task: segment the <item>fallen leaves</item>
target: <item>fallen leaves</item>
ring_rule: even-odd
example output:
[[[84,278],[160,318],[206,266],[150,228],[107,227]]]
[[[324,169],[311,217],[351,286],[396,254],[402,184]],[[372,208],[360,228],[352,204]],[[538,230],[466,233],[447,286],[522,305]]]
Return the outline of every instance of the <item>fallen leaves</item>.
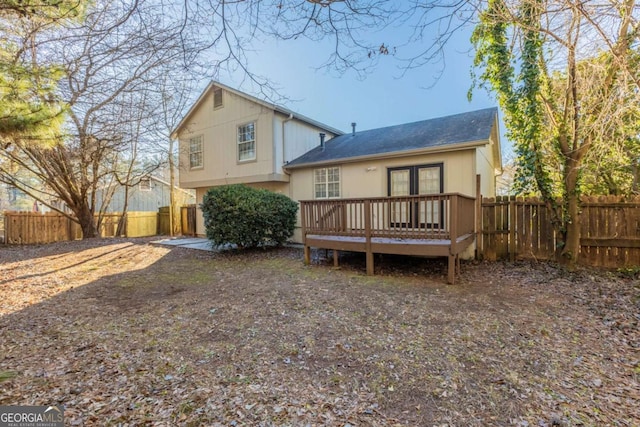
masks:
[[[117,239],[25,247],[0,247],[0,287],[4,299],[0,303],[0,404],[63,404],[69,425],[299,425],[380,426],[411,425],[640,426],[639,287],[633,280],[591,271],[568,274],[548,264],[465,263],[459,286],[444,285],[444,265],[439,261],[386,256],[378,264],[385,274],[371,277],[362,275],[363,258],[346,254],[338,271],[322,266],[303,266],[301,249],[216,254],[148,245],[148,239]]]

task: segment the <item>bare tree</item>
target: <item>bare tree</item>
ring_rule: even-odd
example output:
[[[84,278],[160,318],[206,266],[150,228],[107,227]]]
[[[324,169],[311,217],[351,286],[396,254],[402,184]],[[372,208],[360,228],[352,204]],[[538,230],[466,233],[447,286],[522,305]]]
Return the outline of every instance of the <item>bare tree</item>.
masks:
[[[85,238],[98,236],[97,226],[102,210],[97,204],[97,190],[113,182],[115,173],[123,160],[122,155],[138,135],[131,129],[140,129],[140,122],[153,114],[153,107],[143,101],[149,82],[158,77],[157,70],[162,66],[182,58],[182,47],[176,35],[182,29],[174,22],[167,22],[162,9],[156,3],[139,1],[132,4],[115,0],[106,0],[95,4],[89,9],[83,22],[79,24],[71,22],[62,30],[44,40],[33,39],[30,49],[38,51],[37,60],[47,63],[60,62],[67,77],[59,84],[60,97],[68,104],[68,120],[64,134],[50,147],[17,138],[9,149],[3,150],[0,154],[4,159],[0,164],[0,179],[23,190],[54,208],[49,201],[37,196],[35,189],[12,174],[7,165],[17,164],[47,185],[51,194],[64,202],[73,214],[64,213],[80,223]]]
[[[169,221],[170,235],[178,234],[181,230],[180,217],[180,209],[176,201],[176,193],[178,173],[177,150],[178,146],[172,133],[186,113],[193,101],[197,80],[187,72],[175,72],[163,78],[158,80],[155,95],[155,103],[158,107],[153,126],[155,144],[152,145],[152,150],[160,154],[161,158],[165,159],[169,173],[170,195],[170,210]]]

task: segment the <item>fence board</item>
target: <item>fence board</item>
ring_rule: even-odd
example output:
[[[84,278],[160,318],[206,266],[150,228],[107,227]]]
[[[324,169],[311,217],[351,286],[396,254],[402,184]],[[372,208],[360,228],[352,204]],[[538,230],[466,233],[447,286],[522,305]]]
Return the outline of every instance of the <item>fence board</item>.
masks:
[[[517,259],[553,259],[557,250],[556,234],[551,221],[551,216],[544,203],[534,198],[485,198],[482,203],[482,227],[483,243],[480,255],[487,259]],[[601,196],[582,198],[581,233],[579,263],[598,267],[619,268],[640,265],[640,197],[633,199],[626,199],[615,196]]]
[[[496,256],[501,259],[507,257],[509,253],[509,219],[508,204],[504,204],[504,202],[508,202],[508,198],[497,198],[500,204],[495,206],[496,214]]]
[[[482,225],[483,237],[482,241],[484,246],[482,252],[487,260],[496,260],[495,237],[495,199],[491,198],[492,199],[485,199],[486,203],[483,207],[483,218]]]
[[[5,220],[4,241],[8,244],[42,244],[79,239],[83,236],[80,227],[76,222],[59,213],[15,212],[5,212]],[[125,236],[132,237],[152,236],[157,234],[157,212],[128,212],[125,230]],[[121,214],[115,213],[104,215],[99,229],[101,237],[113,237],[117,229],[117,224]]]
[[[186,206],[182,206],[180,210],[181,212],[181,229],[183,235],[187,235],[196,236],[196,216],[197,214],[196,205],[188,205]]]
[[[157,235],[158,231],[158,214],[155,212],[127,212],[126,231],[126,237],[144,237]]]
[[[158,233],[162,235],[171,235],[170,218],[170,206],[166,206],[164,207],[160,207],[158,213]]]

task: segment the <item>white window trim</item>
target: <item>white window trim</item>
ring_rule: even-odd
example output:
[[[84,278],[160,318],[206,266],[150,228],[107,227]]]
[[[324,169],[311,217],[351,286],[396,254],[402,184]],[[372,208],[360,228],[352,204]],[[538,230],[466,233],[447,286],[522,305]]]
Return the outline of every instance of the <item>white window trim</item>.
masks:
[[[257,124],[255,121],[251,121],[238,125],[236,129],[236,154],[237,162],[240,163],[254,162],[257,161]],[[253,142],[253,149],[254,153],[253,157],[245,159],[240,159],[240,148],[241,144],[245,144]],[[249,125],[253,125],[253,141],[246,141],[240,142],[239,137],[241,128],[248,126]]]
[[[330,166],[332,167],[317,168],[313,170],[313,191],[314,199],[322,200],[329,199],[337,199],[341,198],[342,193],[341,182],[342,184],[341,169],[339,166]],[[329,173],[328,173],[330,169],[337,169],[338,173],[338,195],[330,197],[329,194]],[[324,184],[326,197],[320,197],[317,195],[316,186],[318,184]],[[316,180],[317,172],[317,171],[321,170],[325,170],[325,181],[322,183],[318,183]]]
[[[149,178],[142,178],[139,183],[139,191],[145,192],[150,191],[152,190],[151,183],[151,179]],[[144,186],[143,183],[144,182],[148,183],[148,186]]]
[[[203,135],[196,135],[187,139],[188,149],[188,155],[189,169],[192,170],[202,169],[204,166],[204,139]],[[192,140],[197,138],[201,139],[200,140],[200,149],[201,157],[200,155],[201,165],[193,166],[191,162],[191,154],[193,154],[191,150],[191,144]]]

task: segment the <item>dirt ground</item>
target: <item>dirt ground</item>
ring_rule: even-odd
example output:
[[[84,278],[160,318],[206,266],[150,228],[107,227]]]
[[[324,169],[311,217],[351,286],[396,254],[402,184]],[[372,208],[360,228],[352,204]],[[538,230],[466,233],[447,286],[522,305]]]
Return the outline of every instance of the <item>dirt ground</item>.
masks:
[[[65,405],[66,425],[271,426],[640,426],[640,286],[638,276],[589,271],[569,273],[545,263],[463,263],[461,277],[455,286],[447,285],[443,261],[388,256],[377,260],[376,276],[365,276],[364,259],[358,255],[343,256],[338,270],[318,251],[311,266],[303,266],[301,249],[291,248],[243,253],[213,253],[152,245],[149,239],[111,239],[22,247],[0,247],[0,405]]]

